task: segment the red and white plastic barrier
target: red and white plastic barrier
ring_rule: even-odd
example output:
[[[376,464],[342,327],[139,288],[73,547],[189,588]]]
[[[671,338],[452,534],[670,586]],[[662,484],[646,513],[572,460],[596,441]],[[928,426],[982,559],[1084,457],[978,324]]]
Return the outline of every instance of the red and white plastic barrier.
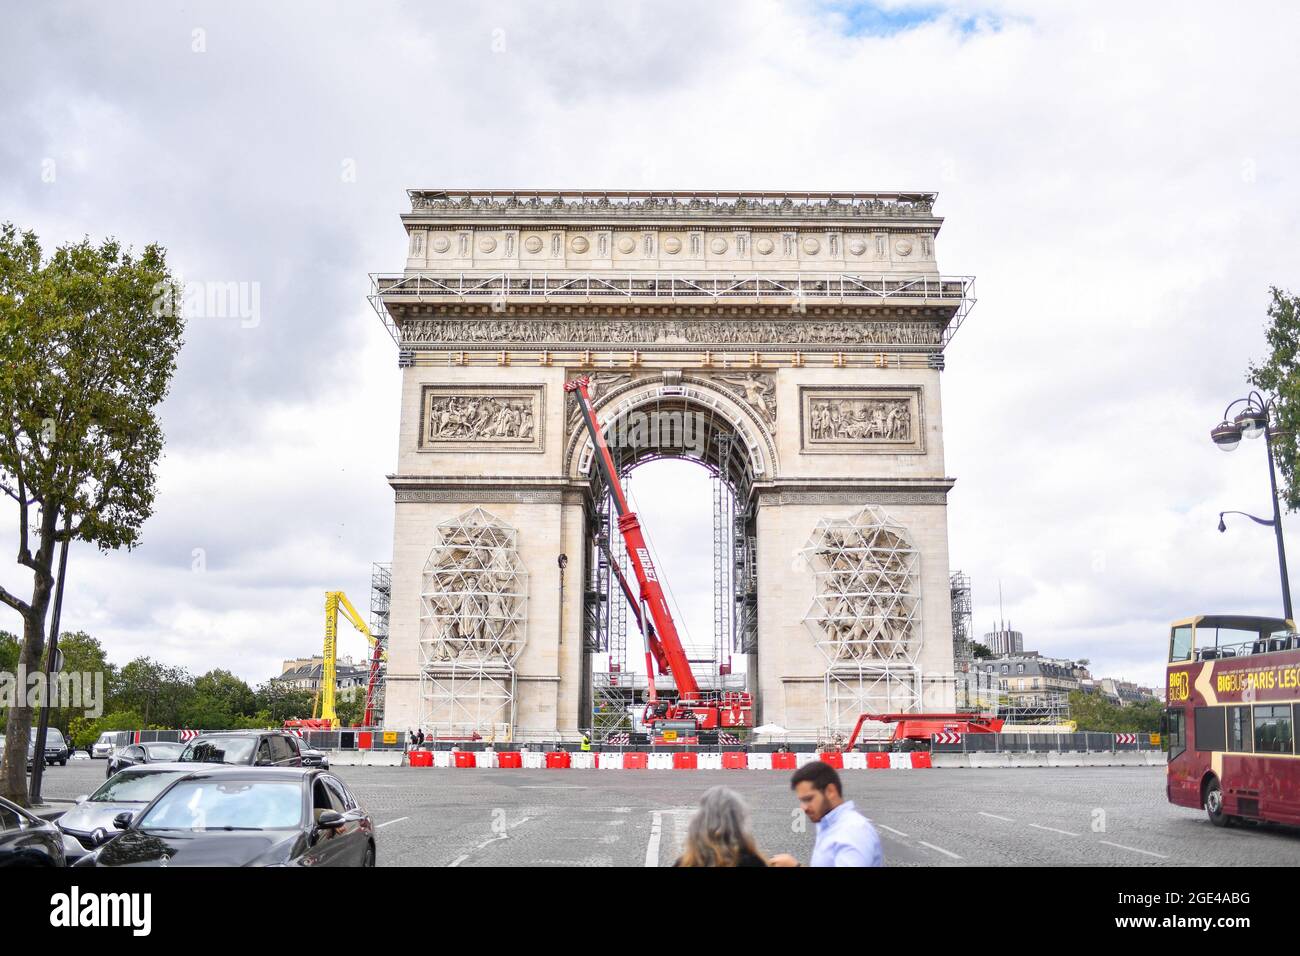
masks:
[[[932,766],[929,752],[892,753],[886,752],[768,752],[747,753],[740,751],[712,752],[662,752],[506,751],[410,751],[408,764],[413,767],[530,769],[683,770],[771,770],[792,771],[809,763],[820,760],[837,769],[852,770],[885,769],[924,769]]]

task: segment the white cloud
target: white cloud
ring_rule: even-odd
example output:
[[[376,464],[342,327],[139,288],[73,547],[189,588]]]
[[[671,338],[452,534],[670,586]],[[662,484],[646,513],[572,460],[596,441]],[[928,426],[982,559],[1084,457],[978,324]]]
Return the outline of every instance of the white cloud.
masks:
[[[1275,611],[1275,558],[1268,531],[1246,523],[1215,532],[1218,509],[1268,507],[1261,448],[1224,456],[1207,439],[1225,403],[1242,392],[1246,361],[1264,354],[1263,313],[1269,283],[1296,288],[1297,183],[1291,173],[1300,145],[1292,6],[963,3],[890,36],[850,35],[823,3],[492,4],[446,10],[401,5],[229,4],[136,12],[90,4],[27,9],[10,17],[0,47],[8,67],[0,81],[0,208],[51,245],[85,235],[163,242],[186,277],[259,282],[264,316],[253,330],[211,319],[192,328],[164,419],[170,441],[158,509],[135,555],[75,555],[66,624],[101,632],[117,659],[151,651],[192,667],[224,666],[261,680],[274,660],[317,646],[319,592],[333,586],[364,596],[369,562],[386,558],[392,517],[384,476],[394,459],[397,374],[392,346],[363,304],[366,272],[399,268],[404,241],[396,219],[408,185],[574,185],[784,188],[937,188],[947,222],[937,247],[944,272],[976,274],[980,305],[951,348],[943,380],[953,562],[974,576],[977,627],[992,621],[1000,579],[1009,616],[1040,650],[1091,657],[1096,670],[1158,681],[1166,622],[1197,610]],[[189,572],[192,548],[208,547],[208,572]],[[56,159],[57,181],[41,182],[42,160]],[[193,29],[205,29],[206,53],[191,52]],[[0,566],[0,581],[20,585],[23,575]]]

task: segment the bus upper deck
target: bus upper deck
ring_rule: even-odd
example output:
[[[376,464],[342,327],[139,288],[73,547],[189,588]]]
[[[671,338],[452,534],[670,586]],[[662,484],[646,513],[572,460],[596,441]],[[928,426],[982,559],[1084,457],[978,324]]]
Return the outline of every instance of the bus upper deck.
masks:
[[[1294,623],[1285,619],[1242,615],[1199,615],[1174,622],[1171,631],[1168,660],[1170,664],[1233,658],[1300,649],[1300,634],[1296,633]]]

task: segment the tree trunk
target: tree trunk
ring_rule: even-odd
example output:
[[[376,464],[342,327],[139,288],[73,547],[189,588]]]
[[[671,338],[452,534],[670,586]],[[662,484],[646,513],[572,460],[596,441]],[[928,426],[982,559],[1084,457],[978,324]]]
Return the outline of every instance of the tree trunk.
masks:
[[[26,769],[26,760],[33,722],[33,709],[29,704],[27,678],[41,671],[41,663],[45,645],[45,620],[51,593],[51,580],[49,575],[36,573],[31,608],[24,616],[24,634],[19,660],[19,671],[24,674],[24,679],[16,688],[15,706],[9,710],[5,736],[6,742],[3,762],[0,766],[0,795],[21,806],[29,806]],[[44,760],[44,754],[33,754],[33,760]]]

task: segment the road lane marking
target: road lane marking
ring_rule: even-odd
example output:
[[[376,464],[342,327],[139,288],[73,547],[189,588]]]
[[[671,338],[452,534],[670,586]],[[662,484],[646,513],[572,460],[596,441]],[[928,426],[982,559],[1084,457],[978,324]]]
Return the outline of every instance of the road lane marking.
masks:
[[[941,853],[949,857],[961,861],[962,857],[948,850],[926,842],[918,840],[919,844],[926,847]]]
[[[652,813],[652,824],[644,862],[646,867],[657,867],[658,863],[662,824],[662,813],[657,811]]]
[[[1162,859],[1168,859],[1168,856],[1153,852],[1141,849],[1118,844],[1109,841],[1101,840],[1100,843],[1117,848]]]
[[[882,829],[904,838],[909,838],[908,834],[883,824],[876,823],[876,826]]]
[[[1007,817],[982,811],[978,811],[979,815],[1008,822],[1016,822],[1011,818],[1007,818]]]
[[[395,823],[401,822],[409,819],[409,816],[406,816],[392,820],[377,825],[376,829],[380,829],[389,825]]]
[[[1052,827],[1044,826],[1032,823],[1029,823],[1028,826],[1042,830],[1058,833],[1072,837],[1078,837],[1079,834]]]

